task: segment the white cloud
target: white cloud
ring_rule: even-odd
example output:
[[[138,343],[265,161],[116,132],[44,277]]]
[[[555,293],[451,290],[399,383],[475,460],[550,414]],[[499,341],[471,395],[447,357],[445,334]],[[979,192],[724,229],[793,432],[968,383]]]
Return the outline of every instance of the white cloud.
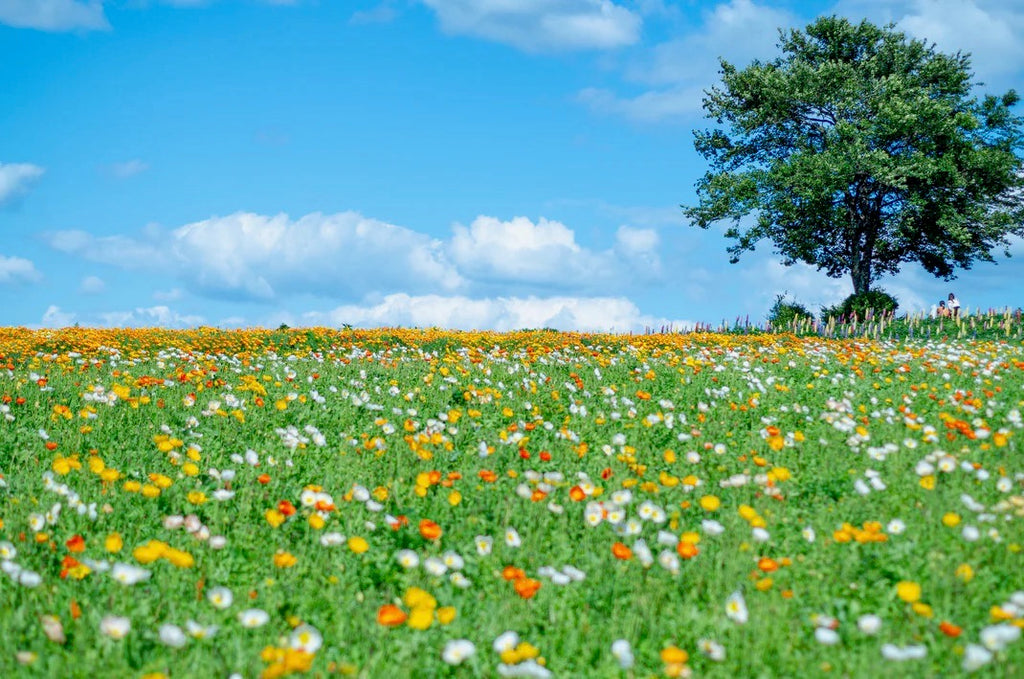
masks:
[[[500,331],[548,327],[561,330],[635,332],[669,325],[678,329],[693,326],[691,321],[666,319],[643,314],[631,300],[621,297],[514,297],[474,298],[436,295],[414,296],[401,293],[387,296],[377,304],[340,306],[328,312],[309,312],[298,317],[282,316],[280,320],[291,325],[309,326],[326,325],[339,326],[346,323],[363,327],[400,326],[405,327],[440,327],[452,329],[491,329]]]
[[[79,287],[79,291],[81,294],[92,295],[100,294],[106,290],[106,284],[102,279],[94,275],[90,275],[82,279]]]
[[[347,212],[333,215],[314,213],[292,221],[287,215],[267,216],[243,212],[196,222],[169,232],[153,230],[141,237],[97,236],[74,230],[46,234],[44,238],[53,249],[124,269],[145,268],[174,276],[180,285],[211,297],[268,301],[298,294],[313,294],[341,300],[401,292],[412,294],[493,293],[501,285],[500,293],[577,292],[607,294],[658,274],[657,233],[649,229],[621,228],[612,247],[603,251],[586,248],[576,242],[574,230],[559,222],[541,218],[535,223],[521,216],[507,221],[480,215],[469,227],[454,224],[451,240],[440,240],[413,230]]]
[[[0,205],[25,193],[33,183],[39,179],[44,173],[44,169],[36,165],[25,163],[0,163]]]
[[[42,276],[35,267],[32,261],[20,257],[0,255],[0,284],[34,282],[41,280]]]
[[[0,0],[0,23],[19,28],[27,28],[50,31],[89,30],[108,29],[109,25],[104,14],[102,0]]]
[[[578,100],[599,112],[620,115],[638,122],[654,122],[689,118],[701,111],[703,91],[712,85],[719,70],[719,57],[742,67],[756,58],[767,59],[775,56],[779,29],[799,23],[788,11],[774,8],[748,0],[731,0],[716,5],[703,13],[702,24],[683,36],[655,46],[626,68],[625,74],[630,80],[657,87],[632,96],[624,96],[607,89],[587,88],[578,93]]]
[[[633,44],[639,39],[642,20],[638,14],[609,0],[420,0],[436,12],[445,31],[454,34],[468,34],[511,45],[530,52],[613,48]]]
[[[349,19],[349,23],[353,25],[362,25],[380,23],[387,23],[393,21],[396,17],[398,13],[391,4],[390,2],[383,2],[377,6],[367,10],[363,10],[354,12]]]
[[[150,168],[149,164],[138,159],[132,159],[127,161],[114,163],[110,166],[110,171],[115,177],[123,179],[132,177],[141,174]]]
[[[77,324],[87,327],[168,327],[181,328],[194,327],[204,323],[205,319],[197,315],[182,315],[165,306],[139,307],[131,310],[102,312],[91,314],[83,314],[62,310],[58,305],[49,305],[40,322],[43,327],[66,327]]]
[[[935,44],[940,51],[948,53],[959,51],[971,53],[973,69],[983,81],[998,80],[1003,87],[1013,85],[1012,75],[1024,68],[1024,43],[1019,38],[1024,32],[1024,4],[1002,0],[887,0],[883,3],[873,0],[840,0],[835,7],[836,12],[857,20],[865,16],[879,23],[892,22],[911,36]]]
[[[158,290],[153,293],[153,298],[158,301],[175,301],[179,299],[183,296],[181,289],[177,288],[173,288],[169,290]]]

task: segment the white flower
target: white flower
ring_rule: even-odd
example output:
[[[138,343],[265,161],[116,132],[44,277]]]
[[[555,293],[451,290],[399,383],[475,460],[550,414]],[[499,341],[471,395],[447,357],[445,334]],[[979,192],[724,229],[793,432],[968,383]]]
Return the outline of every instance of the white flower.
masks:
[[[766,529],[758,527],[752,528],[752,537],[755,541],[760,542],[767,542],[770,538],[770,534]]]
[[[709,536],[715,536],[720,535],[725,532],[725,528],[719,521],[708,519],[706,519],[701,522],[701,529]]]
[[[186,623],[186,630],[189,635],[195,639],[200,640],[214,636],[219,629],[219,627],[215,625],[207,626],[202,625],[193,620],[188,620]]]
[[[449,640],[442,651],[442,660],[449,665],[459,665],[467,659],[473,656],[476,652],[476,646],[470,641],[465,639]]]
[[[323,640],[321,635],[316,628],[308,624],[302,624],[293,630],[290,642],[291,648],[309,653],[315,653],[322,645]]]
[[[46,524],[46,517],[37,513],[29,514],[29,527],[34,532],[42,531]]]
[[[149,579],[151,575],[150,571],[130,564],[120,563],[115,563],[110,572],[111,577],[123,585],[129,586]]]
[[[450,551],[445,553],[442,557],[445,565],[450,569],[455,570],[461,570],[465,564],[464,559],[457,553]]]
[[[618,662],[621,669],[630,669],[634,664],[634,658],[630,643],[624,639],[618,639],[611,644],[611,652]]]
[[[983,628],[979,634],[980,641],[987,648],[993,651],[1002,651],[1006,646],[1015,641],[1021,636],[1021,630],[1014,625],[1006,623],[1001,623]]]
[[[887,642],[881,648],[881,655],[886,659],[892,661],[900,662],[908,660],[920,659],[926,657],[927,653],[927,647],[923,645],[911,645],[903,647],[899,647]]]
[[[717,662],[723,662],[726,656],[726,652],[724,646],[717,642],[707,639],[703,639],[698,642],[698,649],[710,659]]]
[[[887,530],[890,534],[897,535],[902,534],[906,528],[905,524],[902,520],[898,519],[892,519],[887,525]]]
[[[1003,493],[1007,493],[1011,491],[1013,486],[1011,479],[1009,477],[1003,476],[997,481],[996,486],[999,491]]]
[[[815,639],[820,643],[824,645],[835,645],[840,641],[840,637],[836,631],[828,627],[817,627],[815,630]]]
[[[230,607],[233,601],[233,593],[229,588],[221,586],[212,588],[207,592],[207,597],[211,604],[216,608],[222,610]]]
[[[505,533],[505,542],[508,547],[516,548],[520,546],[522,542],[521,538],[516,529],[512,527],[507,527]]]
[[[879,616],[872,614],[866,614],[859,617],[857,621],[858,629],[863,633],[870,636],[877,634],[881,627],[882,621]]]
[[[512,650],[518,645],[520,640],[518,634],[513,631],[508,631],[498,636],[493,643],[493,648],[494,652],[500,654],[505,651]]]
[[[170,515],[164,518],[163,523],[164,528],[168,530],[176,530],[184,525],[184,517],[180,515]]]
[[[213,492],[212,495],[213,498],[219,501],[226,501],[231,499],[235,496],[235,492],[233,491],[221,488]]]
[[[238,616],[239,620],[243,627],[250,628],[254,628],[261,627],[269,621],[269,615],[261,609],[247,609],[240,612]]]
[[[323,534],[320,538],[321,545],[326,547],[342,545],[346,542],[345,536],[336,532],[329,532]]]
[[[430,574],[436,576],[441,576],[447,572],[447,567],[442,559],[435,556],[431,556],[426,559],[423,565],[425,570]]]
[[[658,561],[661,567],[673,574],[678,574],[680,567],[680,563],[677,555],[674,551],[664,550],[658,554]]]
[[[127,635],[131,628],[130,618],[117,616],[106,616],[101,620],[100,627],[100,631],[104,634],[116,640],[122,639]]]
[[[17,555],[17,551],[15,547],[12,543],[3,540],[0,544],[0,560],[7,561],[13,560]]]
[[[547,679],[552,676],[551,672],[536,661],[531,659],[515,665],[500,664],[497,669],[500,676],[507,677],[527,677],[533,679]]]
[[[475,544],[477,551],[480,556],[486,556],[491,553],[493,545],[493,538],[489,536],[476,536],[475,540]]]
[[[161,626],[158,632],[160,641],[165,645],[174,648],[182,648],[187,642],[187,638],[182,629],[176,625],[168,623]]]
[[[808,525],[802,529],[802,535],[807,542],[813,543],[816,539],[816,533],[814,528]]]
[[[737,590],[728,597],[726,603],[726,614],[728,618],[739,624],[745,624],[748,620],[748,610],[742,592]]]
[[[963,656],[962,667],[965,672],[973,672],[988,664],[993,658],[993,653],[983,646],[971,643],[966,645]]]
[[[966,525],[962,530],[962,537],[965,541],[969,542],[973,542],[978,540],[980,536],[980,532],[978,528],[974,526],[970,525]]]
[[[225,536],[217,535],[209,537],[209,546],[211,549],[218,550],[222,549],[226,546],[227,542],[227,538]]]
[[[419,564],[419,557],[415,551],[408,549],[403,549],[396,553],[396,559],[403,568],[409,569],[417,567]]]
[[[451,583],[456,587],[461,589],[465,589],[470,587],[473,583],[462,573],[457,571],[451,573],[449,577]]]

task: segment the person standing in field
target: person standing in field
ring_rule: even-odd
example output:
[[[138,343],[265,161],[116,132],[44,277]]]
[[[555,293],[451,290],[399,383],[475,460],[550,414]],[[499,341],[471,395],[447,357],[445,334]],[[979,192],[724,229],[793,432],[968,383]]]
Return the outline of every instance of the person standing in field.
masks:
[[[949,293],[947,306],[952,317],[955,319],[959,317],[960,306],[961,306],[959,301],[956,297],[953,292]]]

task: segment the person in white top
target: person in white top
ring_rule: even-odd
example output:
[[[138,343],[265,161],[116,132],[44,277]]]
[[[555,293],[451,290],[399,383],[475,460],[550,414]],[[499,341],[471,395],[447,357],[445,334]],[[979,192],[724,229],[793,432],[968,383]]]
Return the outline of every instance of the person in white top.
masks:
[[[948,297],[947,307],[949,311],[953,318],[958,318],[961,304],[952,291]]]

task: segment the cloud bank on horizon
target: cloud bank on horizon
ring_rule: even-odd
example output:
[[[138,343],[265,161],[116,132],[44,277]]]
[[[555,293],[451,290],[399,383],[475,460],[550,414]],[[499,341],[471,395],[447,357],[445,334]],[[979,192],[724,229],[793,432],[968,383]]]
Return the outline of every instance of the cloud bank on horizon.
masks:
[[[1004,91],[1024,75],[1024,8],[993,0],[677,1],[659,0],[359,0],[331,5],[303,0],[153,0],[136,4],[95,0],[0,0],[0,38],[15,57],[0,84],[18,106],[5,123],[11,143],[0,151],[0,292],[6,325],[333,325],[638,331],[745,317],[759,322],[777,294],[784,292],[812,308],[836,303],[852,290],[848,279],[830,279],[808,266],[783,267],[767,245],[730,266],[721,231],[689,229],[677,206],[693,199],[693,184],[706,168],[692,148],[689,128],[704,127],[700,98],[716,80],[719,57],[740,65],[774,56],[778,29],[803,26],[821,13],[889,23],[946,51],[967,51],[986,90]],[[908,310],[927,309],[954,288],[967,306],[1019,306],[1024,269],[1019,257],[974,267],[947,284],[911,265],[881,284]],[[1024,244],[1014,241],[1011,253],[1024,256]]]

